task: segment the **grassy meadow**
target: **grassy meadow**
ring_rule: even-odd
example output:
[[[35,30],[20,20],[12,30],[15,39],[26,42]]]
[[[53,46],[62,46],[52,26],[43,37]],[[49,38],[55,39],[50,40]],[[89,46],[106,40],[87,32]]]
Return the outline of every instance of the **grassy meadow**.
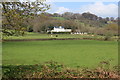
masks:
[[[88,40],[49,40],[47,41],[30,41],[12,42],[3,42],[3,52],[2,56],[3,60],[3,65],[10,65],[8,64],[16,65],[20,65],[22,64],[27,65],[34,64],[43,63],[47,61],[55,61],[66,65],[66,66],[75,68],[76,67],[84,67],[93,68],[97,66],[98,66],[99,62],[104,61],[110,61],[110,66],[114,66],[117,65],[118,60],[117,55],[118,57],[118,46],[116,41],[106,41]]]
[[[6,37],[8,36],[3,36],[3,39],[39,39],[43,38],[41,39],[54,38],[104,38],[104,36],[94,35],[95,36],[91,35],[87,35],[83,34],[85,35],[75,34],[43,34],[30,32],[26,32],[24,36],[12,36]],[[58,35],[58,37],[55,36]]]
[[[1,20],[0,20],[2,28],[0,30],[0,58],[0,63],[1,67],[0,72],[0,77],[2,77],[2,80],[17,79],[55,79],[75,79],[79,79],[84,78],[82,79],[86,80],[90,78],[93,79],[93,78],[98,80],[103,78],[114,79],[120,78],[119,73],[120,75],[120,66],[118,63],[118,51],[120,47],[118,47],[119,37],[120,36],[118,32],[119,30],[118,26],[119,18],[116,14],[110,14],[116,12],[118,7],[117,3],[91,2],[84,3],[76,2],[72,1],[72,2],[67,1],[63,2],[46,2],[46,0],[40,1],[37,0],[24,2],[18,0],[17,3],[12,1],[4,2],[0,5],[2,12]],[[91,6],[99,7],[100,5],[100,10]],[[111,7],[110,8],[108,13],[107,7]]]

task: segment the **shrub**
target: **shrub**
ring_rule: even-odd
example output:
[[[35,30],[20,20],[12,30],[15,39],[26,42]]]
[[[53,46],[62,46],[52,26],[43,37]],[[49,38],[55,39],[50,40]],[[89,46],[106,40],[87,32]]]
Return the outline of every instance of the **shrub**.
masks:
[[[48,61],[50,62],[45,62],[44,64],[28,65],[19,65],[15,66],[13,65],[3,66],[3,77],[4,79],[19,78],[116,78],[120,77],[118,75],[119,72],[120,74],[119,70],[119,66],[115,66],[113,71],[108,68],[109,69],[107,69],[102,66],[99,67],[94,69],[84,68],[80,69],[82,68],[79,68],[75,69],[66,67],[63,65],[53,61]],[[103,65],[101,64],[109,65],[109,62],[104,61],[99,64]]]
[[[109,31],[107,31],[105,35],[105,39],[103,40],[107,41],[112,39],[110,38],[114,35]]]

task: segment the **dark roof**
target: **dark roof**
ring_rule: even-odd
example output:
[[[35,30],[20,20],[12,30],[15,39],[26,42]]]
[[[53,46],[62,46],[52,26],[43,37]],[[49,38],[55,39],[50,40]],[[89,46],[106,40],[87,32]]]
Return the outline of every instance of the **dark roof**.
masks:
[[[62,26],[55,26],[55,28],[61,28],[59,27],[64,28],[63,26]]]

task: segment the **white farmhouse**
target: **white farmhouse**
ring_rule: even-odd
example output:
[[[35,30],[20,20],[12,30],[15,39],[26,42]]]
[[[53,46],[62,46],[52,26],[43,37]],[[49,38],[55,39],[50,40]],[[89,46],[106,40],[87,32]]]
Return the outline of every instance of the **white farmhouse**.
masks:
[[[66,32],[67,33],[71,33],[72,30],[70,29],[64,29],[64,27],[60,26],[58,27],[54,27],[53,30],[50,30],[46,31],[52,33],[50,34],[55,33],[62,33]]]

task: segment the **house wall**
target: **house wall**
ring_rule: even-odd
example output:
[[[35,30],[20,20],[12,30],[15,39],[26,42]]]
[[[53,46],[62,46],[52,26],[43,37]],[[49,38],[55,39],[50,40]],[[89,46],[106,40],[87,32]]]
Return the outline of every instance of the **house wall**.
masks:
[[[46,32],[53,33],[59,33],[57,32],[61,33],[59,32],[66,33],[68,33],[66,32],[71,33],[72,30],[70,29],[65,29],[62,27],[56,27],[58,28],[54,27],[53,30],[49,31]]]

